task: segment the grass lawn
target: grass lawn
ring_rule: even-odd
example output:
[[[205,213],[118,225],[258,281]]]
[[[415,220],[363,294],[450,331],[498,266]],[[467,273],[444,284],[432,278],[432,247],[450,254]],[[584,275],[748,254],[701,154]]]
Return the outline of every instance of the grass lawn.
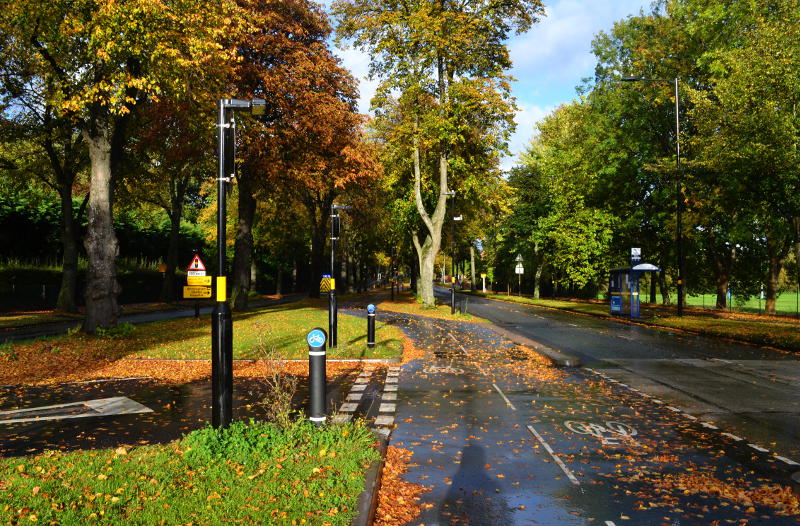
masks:
[[[101,336],[79,334],[58,336],[35,341],[0,344],[0,384],[49,383],[76,379],[76,375],[85,378],[92,378],[95,371],[121,360],[152,358],[163,359],[192,359],[211,360],[211,325],[209,315],[199,319],[187,318],[143,324],[135,327],[123,325],[121,330]],[[265,307],[242,313],[234,313],[233,330],[233,350],[235,359],[306,359],[308,347],[304,339],[308,331],[315,327],[327,328],[328,315],[322,300],[306,300],[301,302]],[[376,348],[368,349],[366,345],[367,319],[340,314],[338,320],[338,348],[328,350],[328,358],[388,358],[400,357],[403,349],[404,337],[399,329],[382,323],[376,323]]]
[[[795,292],[784,292],[779,295],[776,301],[776,310],[778,314],[787,315],[798,315],[798,294]],[[765,301],[754,297],[743,303],[738,302],[734,297],[732,300],[732,312],[738,311],[758,313],[763,312]],[[711,309],[716,305],[716,294],[705,294],[701,295],[687,295],[687,304],[694,307],[706,308]]]
[[[78,321],[82,319],[82,315],[61,314],[57,314],[52,311],[35,311],[31,312],[17,312],[4,315],[0,315],[0,329],[19,327],[57,322],[72,321]]]
[[[800,323],[793,319],[777,320],[773,318],[760,318],[756,316],[706,312],[700,313],[686,313],[682,318],[670,313],[656,311],[655,315],[637,320],[643,323],[668,328],[682,329],[704,334],[796,351],[800,351]],[[617,319],[609,314],[607,303],[592,303],[576,301],[544,299],[535,300],[529,297],[508,296],[500,294],[485,294],[488,298],[521,303]],[[643,313],[648,307],[646,304],[642,304]]]
[[[0,522],[4,524],[216,524],[232,522],[247,524],[313,524],[348,525],[354,517],[358,497],[362,490],[365,469],[380,456],[373,447],[375,436],[361,423],[316,428],[303,420],[282,429],[270,424],[237,422],[224,432],[207,428],[195,431],[172,443],[128,449],[79,451],[66,453],[49,452],[33,457],[0,459]]]

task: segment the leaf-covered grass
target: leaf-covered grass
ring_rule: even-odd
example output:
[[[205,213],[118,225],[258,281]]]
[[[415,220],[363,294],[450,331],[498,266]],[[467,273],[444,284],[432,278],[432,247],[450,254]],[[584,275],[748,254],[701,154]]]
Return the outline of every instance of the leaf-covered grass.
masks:
[[[34,325],[68,321],[77,321],[83,317],[79,315],[67,314],[58,314],[51,311],[34,311],[30,312],[18,312],[0,316],[0,329],[16,327],[24,327]]]
[[[46,383],[61,381],[79,374],[83,377],[92,377],[93,371],[101,369],[118,360],[147,358],[170,359],[192,359],[211,360],[211,323],[209,315],[199,319],[187,318],[138,325],[131,330],[113,330],[102,336],[94,336],[78,333],[25,342],[10,342],[0,350],[0,383],[11,384]],[[233,315],[233,347],[234,359],[306,359],[308,349],[305,339],[307,332],[315,327],[327,328],[329,317],[322,301],[307,300],[297,303],[270,306]],[[376,323],[376,346],[369,350],[366,345],[367,321],[363,318],[358,318],[340,313],[338,319],[338,347],[328,350],[328,358],[392,358],[401,356],[404,338],[400,330],[380,322]]]
[[[724,314],[708,313],[695,313],[689,312],[680,317],[656,309],[655,314],[635,321],[660,327],[686,330],[703,334],[796,351],[800,351],[800,324],[791,319],[779,320],[772,318],[761,318],[754,316],[728,316]],[[598,303],[533,298],[492,294],[485,294],[488,298],[533,305],[604,317],[621,321],[619,317],[611,316],[606,302]],[[643,304],[643,311],[648,308]]]
[[[438,304],[434,307],[427,307],[416,298],[412,292],[408,291],[404,291],[395,294],[395,300],[391,301],[390,297],[386,297],[376,305],[378,309],[430,317],[441,319],[483,323],[489,323],[484,319],[467,313],[461,314],[457,309],[455,314],[451,314],[451,308],[449,304]]]
[[[235,423],[226,431],[204,428],[188,434],[181,440],[163,445],[63,453],[49,452],[33,457],[0,459],[0,487],[3,497],[0,507],[0,522],[4,524],[40,523],[47,524],[217,524],[231,522],[250,524],[317,524],[346,525],[352,520],[366,468],[380,456],[372,446],[375,440],[371,432],[361,423],[317,428],[303,420],[284,428],[259,422]]]

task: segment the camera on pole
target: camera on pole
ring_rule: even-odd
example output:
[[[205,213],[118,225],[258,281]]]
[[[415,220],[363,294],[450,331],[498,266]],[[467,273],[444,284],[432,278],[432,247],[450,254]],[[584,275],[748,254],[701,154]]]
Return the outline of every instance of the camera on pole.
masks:
[[[307,337],[309,361],[309,375],[310,397],[309,420],[317,425],[325,424],[326,418],[326,347],[327,335],[323,328],[315,328],[307,333]]]

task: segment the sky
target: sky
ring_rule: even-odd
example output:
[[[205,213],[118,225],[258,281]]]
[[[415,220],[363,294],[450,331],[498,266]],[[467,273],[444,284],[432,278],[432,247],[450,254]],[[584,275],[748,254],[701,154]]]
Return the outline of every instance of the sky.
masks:
[[[513,66],[509,73],[517,80],[512,86],[512,94],[517,100],[518,110],[515,119],[517,128],[508,145],[512,155],[501,162],[504,171],[512,167],[518,154],[526,149],[534,135],[534,124],[562,104],[577,98],[575,87],[581,84],[581,78],[593,77],[595,61],[591,51],[591,41],[600,30],[609,31],[615,22],[631,15],[637,15],[641,9],[648,11],[652,0],[545,0],[545,16],[526,33],[512,38],[508,43]],[[367,114],[377,82],[367,79],[369,56],[357,50],[335,48],[334,52],[359,81],[360,96],[359,111]],[[322,0],[323,5],[329,5],[331,0]]]

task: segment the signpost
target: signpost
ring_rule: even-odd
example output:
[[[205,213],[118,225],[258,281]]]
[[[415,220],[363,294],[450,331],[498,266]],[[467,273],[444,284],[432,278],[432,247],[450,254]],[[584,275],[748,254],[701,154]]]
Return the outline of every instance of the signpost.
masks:
[[[523,260],[522,256],[519,253],[516,258],[517,263],[515,268],[515,272],[518,276],[518,295],[521,296],[521,277],[524,273]]]
[[[482,282],[482,290],[485,294],[486,291],[485,280],[487,276],[487,274],[483,273],[481,274]]]
[[[195,253],[187,269],[187,286],[183,286],[183,295],[184,299],[207,299],[212,297],[211,281],[211,277],[206,275],[206,268],[198,254]],[[195,302],[195,318],[199,318],[199,303]]]
[[[631,248],[631,257],[630,255],[631,266],[635,266],[638,265],[641,261],[641,248]]]

